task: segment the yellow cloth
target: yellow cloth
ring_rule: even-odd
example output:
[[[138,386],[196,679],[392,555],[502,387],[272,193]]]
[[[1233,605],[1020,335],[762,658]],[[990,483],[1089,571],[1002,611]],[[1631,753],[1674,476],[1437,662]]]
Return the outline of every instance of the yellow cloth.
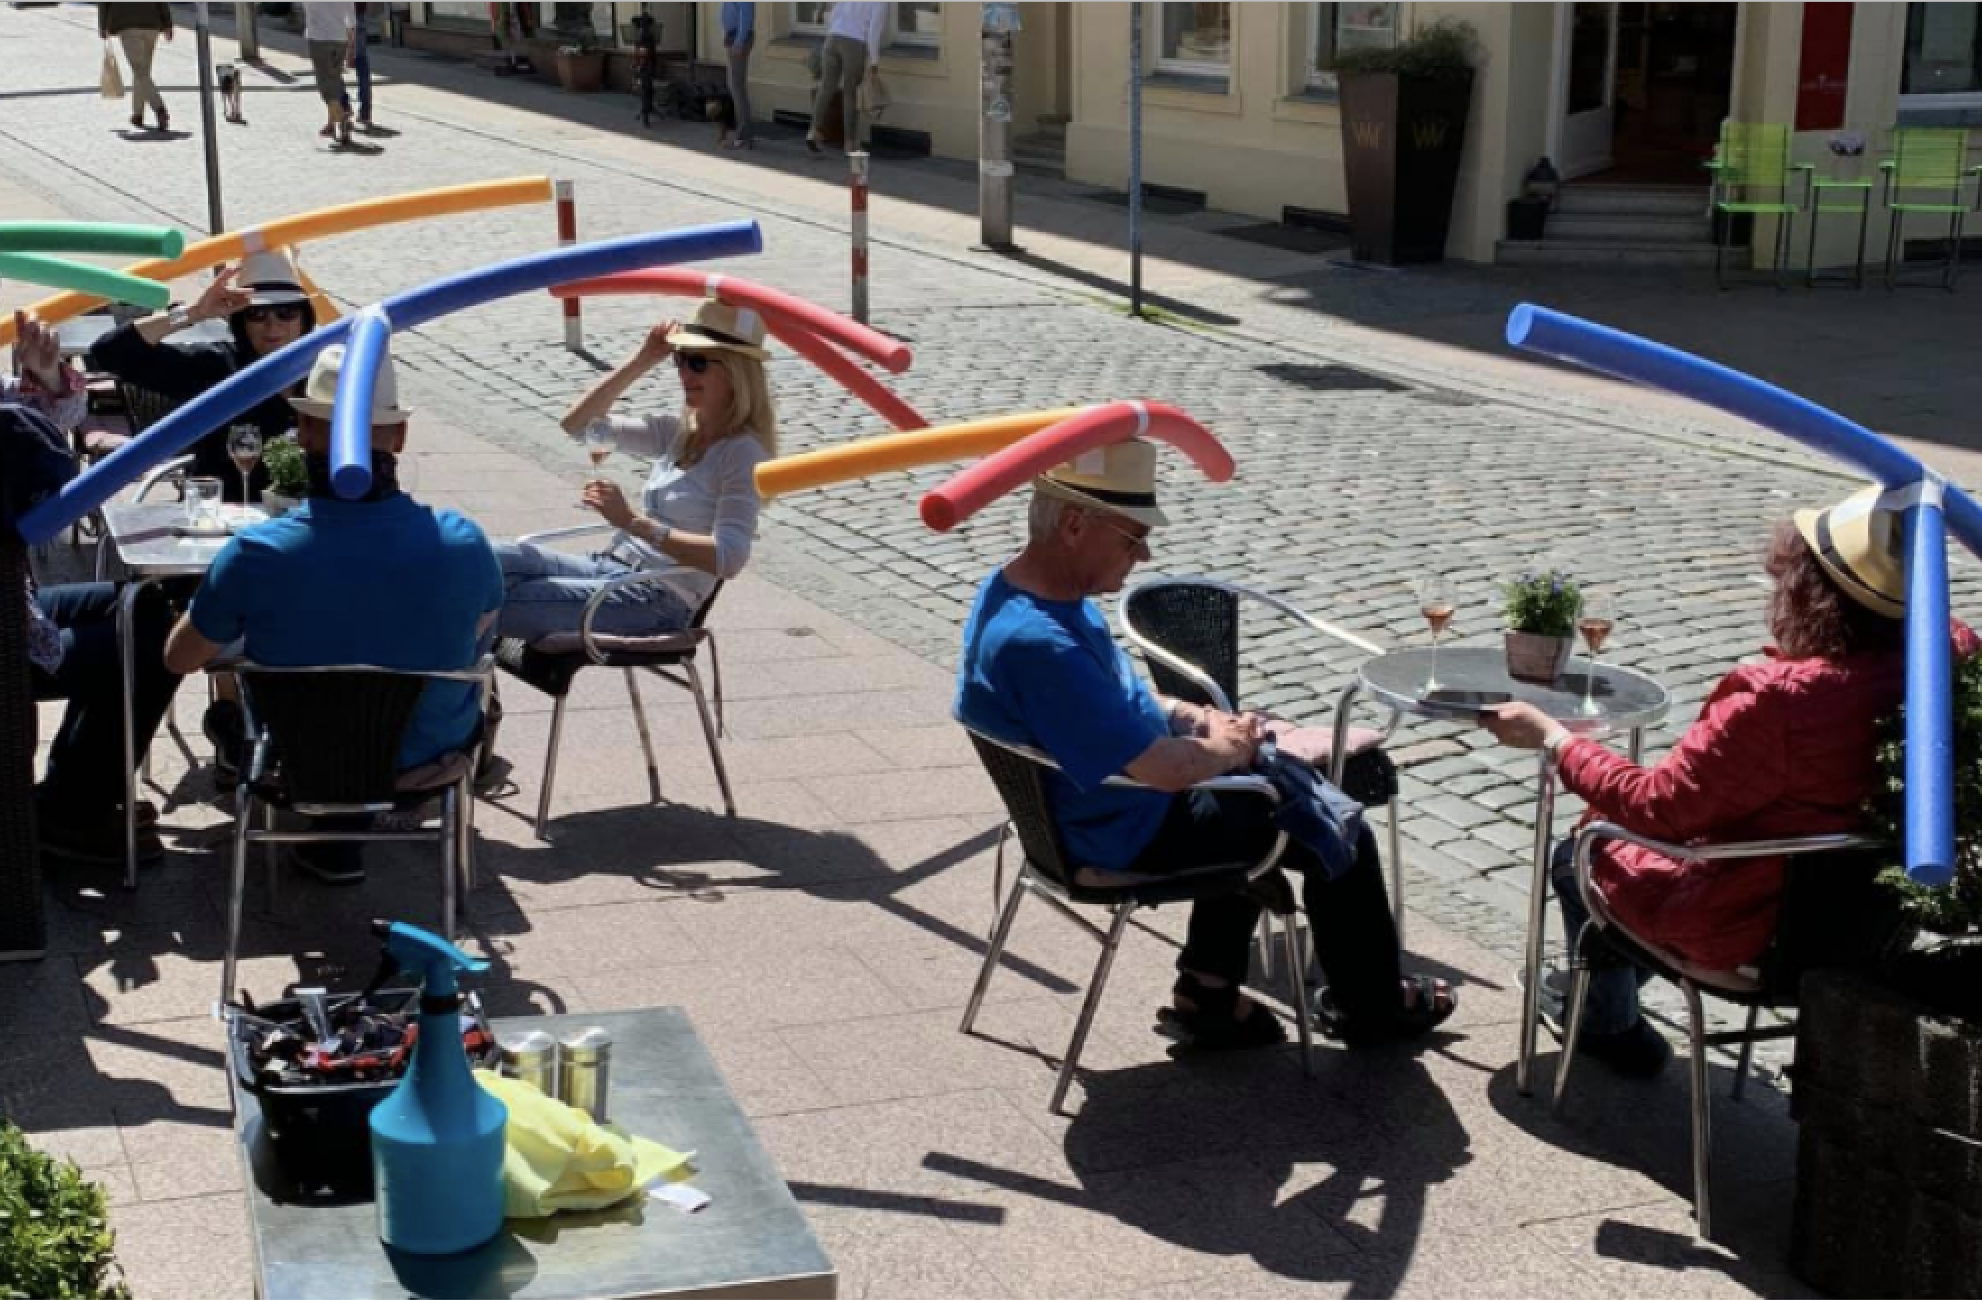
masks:
[[[626,1133],[615,1125],[598,1125],[584,1112],[549,1097],[531,1085],[479,1069],[474,1074],[481,1086],[506,1104],[508,1111],[504,1168],[506,1218],[542,1218],[563,1210],[586,1210],[606,1207],[639,1193],[656,1180],[677,1181],[692,1173],[689,1155]]]

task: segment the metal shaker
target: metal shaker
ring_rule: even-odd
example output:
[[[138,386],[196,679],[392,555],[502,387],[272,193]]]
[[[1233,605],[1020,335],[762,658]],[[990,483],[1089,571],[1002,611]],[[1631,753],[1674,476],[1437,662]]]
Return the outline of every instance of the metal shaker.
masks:
[[[559,1091],[559,1043],[548,1033],[541,1030],[527,1030],[499,1040],[502,1074],[535,1087],[547,1097],[556,1097]]]
[[[592,1026],[562,1040],[558,1076],[558,1098],[569,1105],[584,1111],[597,1123],[607,1123],[610,1057],[612,1041],[608,1031]]]

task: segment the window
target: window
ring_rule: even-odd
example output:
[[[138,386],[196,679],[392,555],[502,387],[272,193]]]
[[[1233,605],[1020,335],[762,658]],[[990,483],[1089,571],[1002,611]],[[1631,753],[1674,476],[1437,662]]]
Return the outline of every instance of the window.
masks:
[[[1226,77],[1230,69],[1232,4],[1227,3],[1162,3],[1154,6],[1158,11],[1158,55],[1155,66],[1158,72],[1203,77]]]
[[[792,11],[790,29],[793,34],[809,34],[824,37],[831,9],[831,3],[795,3],[790,6]]]
[[[943,18],[941,4],[933,2],[917,3],[896,3],[891,6],[894,26],[893,43],[905,45],[933,47],[939,45]]]
[[[1366,3],[1362,4],[1311,4],[1308,53],[1305,81],[1307,88],[1332,93],[1338,89],[1338,80],[1334,70],[1336,59],[1344,51],[1366,48],[1387,48],[1395,43],[1398,5],[1393,3]]]
[[[1982,107],[1982,3],[1914,3],[1908,5],[1901,85],[1902,102],[1918,107]]]

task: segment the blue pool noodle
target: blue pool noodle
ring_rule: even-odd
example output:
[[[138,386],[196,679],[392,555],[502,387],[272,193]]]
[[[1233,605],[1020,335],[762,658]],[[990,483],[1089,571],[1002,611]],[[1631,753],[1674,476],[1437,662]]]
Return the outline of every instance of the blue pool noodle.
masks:
[[[371,487],[372,422],[373,391],[382,360],[388,353],[393,324],[381,307],[373,306],[354,316],[338,381],[332,416],[330,453],[332,486],[340,497],[354,500],[364,497]]]
[[[1890,488],[1922,483],[1931,475],[1917,458],[1865,428],[1825,408],[1751,376],[1658,343],[1533,304],[1521,304],[1509,315],[1505,338],[1513,346],[1696,400],[1770,429],[1850,465]],[[1945,885],[1953,874],[1952,753],[1952,701],[1945,535],[1950,531],[1972,553],[1982,554],[1982,509],[1965,493],[1949,484],[1942,509],[1915,507],[1908,510],[1908,566],[1905,853],[1908,876],[1925,886]]]
[[[251,364],[179,408],[22,515],[17,530],[27,545],[42,545],[213,428],[261,402],[282,393],[307,375],[316,355],[326,346],[347,341],[353,321],[348,317],[311,333]],[[381,304],[400,332],[497,298],[546,289],[556,284],[654,266],[756,253],[763,247],[758,223],[746,220],[634,236],[549,251],[466,272],[413,289]]]

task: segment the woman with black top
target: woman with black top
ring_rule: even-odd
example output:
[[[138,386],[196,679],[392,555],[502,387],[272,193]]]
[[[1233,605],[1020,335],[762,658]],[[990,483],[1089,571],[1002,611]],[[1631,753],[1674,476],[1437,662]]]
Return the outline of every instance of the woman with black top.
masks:
[[[180,403],[190,400],[315,328],[316,316],[295,264],[286,249],[254,253],[213,280],[195,303],[129,323],[100,338],[88,351],[87,366]],[[240,423],[256,426],[265,443],[292,430],[295,416],[285,394],[277,394],[203,435],[193,449],[193,474],[220,480],[226,501],[242,501],[243,481],[225,446],[231,429]],[[226,318],[231,338],[224,342],[183,344],[166,342],[171,335],[203,321]],[[256,502],[268,484],[267,471],[258,464],[248,481],[248,501]]]

